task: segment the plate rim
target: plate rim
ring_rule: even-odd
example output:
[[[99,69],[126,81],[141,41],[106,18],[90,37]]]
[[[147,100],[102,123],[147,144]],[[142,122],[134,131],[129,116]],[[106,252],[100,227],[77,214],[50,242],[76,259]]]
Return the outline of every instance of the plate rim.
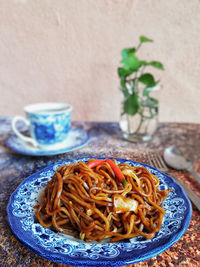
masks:
[[[23,180],[17,187],[9,197],[9,201],[6,208],[7,214],[8,223],[13,233],[22,244],[25,247],[36,254],[42,256],[42,257],[51,261],[60,263],[64,264],[68,264],[76,266],[110,266],[110,264],[113,266],[118,266],[137,263],[151,258],[163,252],[179,241],[184,234],[188,228],[191,220],[192,214],[192,206],[190,201],[187,195],[181,185],[180,185],[170,176],[157,169],[154,167],[147,164],[135,161],[128,159],[112,157],[80,157],[82,158],[76,157],[78,158],[64,160],[55,162],[52,164],[32,174]],[[14,216],[12,213],[12,204],[14,197],[21,186],[29,180],[35,176],[37,176],[41,173],[51,169],[52,171],[54,166],[65,162],[69,162],[70,163],[78,160],[89,159],[89,158],[100,159],[110,158],[111,159],[115,159],[118,161],[130,161],[135,164],[137,163],[154,170],[157,171],[169,179],[168,184],[170,180],[174,184],[179,187],[181,193],[187,201],[188,207],[188,214],[185,220],[183,227],[179,228],[176,233],[169,237],[169,241],[161,246],[163,247],[158,246],[157,248],[147,252],[136,258],[130,259],[117,260],[117,258],[107,259],[102,260],[102,259],[95,260],[89,259],[81,259],[81,261],[70,257],[66,254],[66,255],[54,252],[49,252],[51,251],[46,252],[44,248],[44,253],[39,251],[32,247],[29,243],[27,245],[27,240],[24,240],[17,231],[13,229]]]
[[[79,149],[89,143],[91,137],[89,131],[88,131],[84,129],[72,127],[70,130],[71,131],[79,131],[79,133],[83,133],[83,131],[86,135],[86,137],[82,143],[81,141],[81,144],[74,147],[70,149],[66,149],[66,147],[61,148],[57,150],[56,149],[54,150],[51,149],[47,150],[40,150],[33,152],[32,150],[32,152],[28,150],[23,151],[23,150],[17,148],[10,143],[10,139],[13,138],[19,138],[14,134],[12,134],[8,137],[7,138],[5,142],[6,146],[13,151],[23,155],[34,156],[50,156],[57,155],[74,151],[75,150]],[[24,147],[22,142],[22,147]]]

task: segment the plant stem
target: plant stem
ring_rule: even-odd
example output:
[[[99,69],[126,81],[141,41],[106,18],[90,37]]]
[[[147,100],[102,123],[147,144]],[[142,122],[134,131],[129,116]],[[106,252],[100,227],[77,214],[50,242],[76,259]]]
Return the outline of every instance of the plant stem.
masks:
[[[140,121],[140,122],[135,132],[136,133],[138,133],[139,132],[143,122],[143,117],[140,113],[140,118],[141,116]]]
[[[144,64],[141,70],[140,77],[144,72],[144,70],[146,66]]]
[[[139,90],[138,92],[138,82],[137,73],[139,72],[136,71],[134,79],[135,81],[135,87],[134,85],[135,89],[135,91],[138,95]]]
[[[141,42],[140,42],[136,49],[136,53],[138,51],[142,44]]]
[[[128,125],[128,134],[131,134],[130,123],[130,119],[128,114],[126,114]]]

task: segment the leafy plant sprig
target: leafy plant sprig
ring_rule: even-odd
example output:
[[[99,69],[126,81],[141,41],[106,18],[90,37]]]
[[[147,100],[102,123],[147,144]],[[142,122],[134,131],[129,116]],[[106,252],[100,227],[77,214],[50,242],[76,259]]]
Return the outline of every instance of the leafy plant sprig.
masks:
[[[122,53],[122,61],[121,59],[122,67],[118,67],[118,74],[120,78],[122,92],[125,99],[123,103],[123,114],[134,115],[139,112],[142,121],[145,117],[144,112],[144,107],[148,107],[151,115],[151,116],[147,118],[152,118],[156,114],[151,110],[157,109],[158,105],[158,100],[150,96],[150,94],[155,86],[157,85],[159,81],[156,81],[153,75],[148,72],[145,72],[146,68],[149,66],[162,70],[164,70],[163,64],[158,61],[152,61],[148,62],[144,60],[139,60],[136,54],[139,49],[143,43],[150,42],[154,41],[144,36],[140,36],[139,43],[137,47],[127,48],[123,49],[121,55]],[[142,97],[140,97],[139,90],[142,85]]]

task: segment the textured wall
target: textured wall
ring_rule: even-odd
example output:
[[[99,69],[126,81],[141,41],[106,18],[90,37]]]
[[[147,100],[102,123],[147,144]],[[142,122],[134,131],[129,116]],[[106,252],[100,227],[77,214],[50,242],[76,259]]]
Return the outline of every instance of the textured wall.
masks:
[[[139,35],[145,35],[155,40],[154,44],[145,44],[140,53],[141,57],[161,61],[165,66],[165,71],[156,71],[157,78],[161,80],[162,88],[159,94],[160,104],[160,121],[200,122],[200,33],[200,2],[196,0],[159,0],[65,0],[0,0],[0,115],[8,115],[23,114],[23,106],[33,102],[50,101],[70,102],[74,107],[73,120],[98,120],[113,121],[118,120],[120,104],[119,81],[116,71],[120,60],[120,52],[122,48],[136,45]]]

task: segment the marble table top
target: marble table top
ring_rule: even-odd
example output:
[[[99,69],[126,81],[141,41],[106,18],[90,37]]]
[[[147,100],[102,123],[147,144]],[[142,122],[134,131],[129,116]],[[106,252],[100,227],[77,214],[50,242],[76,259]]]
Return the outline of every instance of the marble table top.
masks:
[[[90,142],[85,146],[78,150],[55,156],[37,157],[20,155],[7,148],[4,141],[13,133],[11,129],[11,118],[5,117],[0,117],[0,266],[32,266],[64,266],[60,264],[51,262],[27,250],[13,235],[7,223],[6,216],[6,207],[10,196],[20,183],[28,176],[55,162],[68,159],[73,159],[88,156],[103,156],[124,158],[148,164],[147,153],[151,153],[155,151],[162,153],[165,148],[173,144],[194,162],[194,170],[200,174],[200,124],[180,123],[160,123],[154,138],[150,143],[131,143],[123,139],[119,128],[118,123],[96,122],[73,122],[73,125],[89,131],[90,135]],[[189,228],[181,239],[174,245],[159,255],[153,258],[143,262],[129,266],[141,267],[146,266],[199,266],[200,262],[200,213],[193,204],[193,210],[192,219]],[[192,176],[185,171],[173,171],[175,175],[186,184],[200,196],[200,185],[195,182]]]

